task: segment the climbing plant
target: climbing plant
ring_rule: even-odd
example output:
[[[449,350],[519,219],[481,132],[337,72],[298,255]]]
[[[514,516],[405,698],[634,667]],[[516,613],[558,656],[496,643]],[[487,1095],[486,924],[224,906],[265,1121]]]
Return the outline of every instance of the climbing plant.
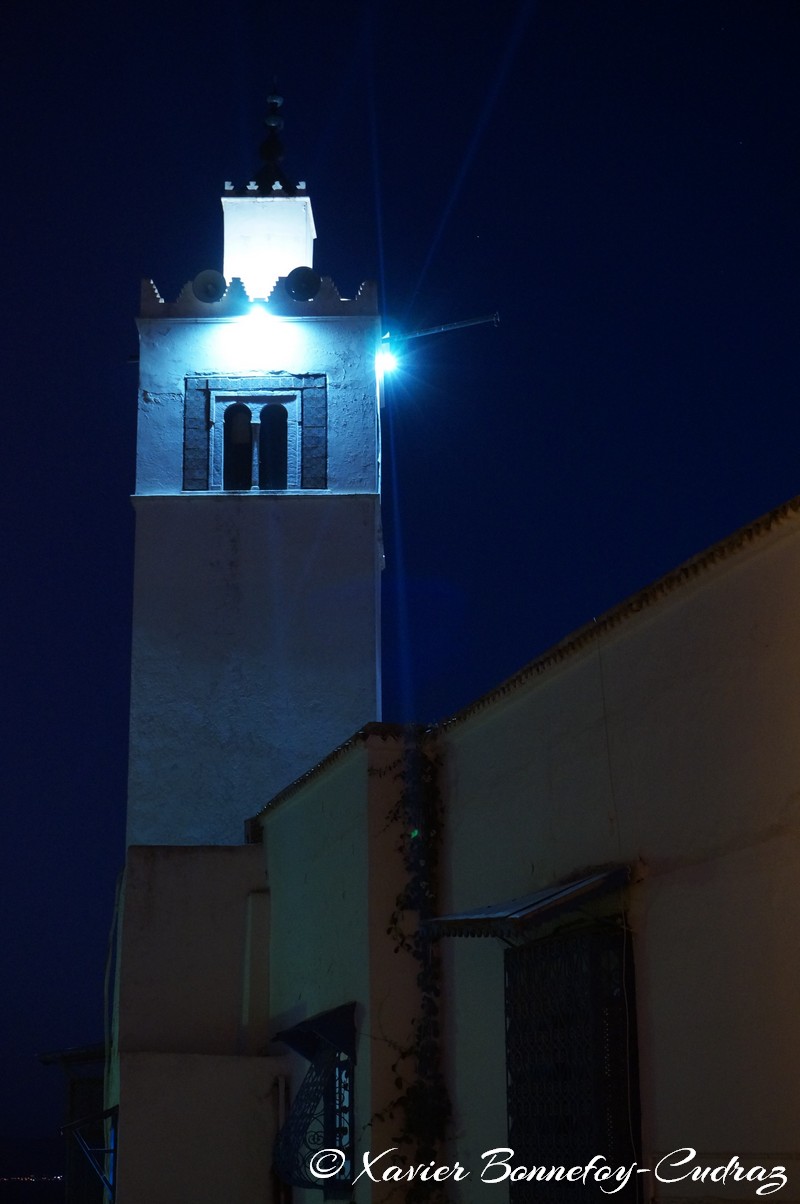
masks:
[[[398,831],[397,848],[404,868],[404,880],[387,923],[386,934],[394,941],[395,951],[406,950],[417,963],[416,981],[419,992],[419,1010],[412,1023],[412,1034],[408,1046],[399,1049],[393,1067],[396,1095],[375,1118],[395,1117],[400,1120],[399,1143],[415,1146],[415,1160],[430,1161],[444,1137],[452,1108],[441,1067],[440,1013],[441,967],[437,939],[430,934],[429,922],[437,913],[443,807],[439,783],[440,755],[431,735],[417,729],[407,735],[403,757],[388,768],[400,785],[396,800],[387,817],[387,825]],[[409,1200],[429,1197],[442,1186],[431,1181],[414,1181],[406,1195]]]

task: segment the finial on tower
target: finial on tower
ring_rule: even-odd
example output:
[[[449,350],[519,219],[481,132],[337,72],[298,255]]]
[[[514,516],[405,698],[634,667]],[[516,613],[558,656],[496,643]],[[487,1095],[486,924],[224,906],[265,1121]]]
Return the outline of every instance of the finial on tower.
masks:
[[[296,195],[297,189],[282,170],[283,154],[283,145],[280,135],[283,125],[283,119],[280,113],[283,103],[283,97],[274,92],[267,97],[267,114],[264,121],[267,131],[259,149],[263,165],[255,175],[255,180],[261,193],[280,190],[287,195]]]
[[[265,299],[269,297],[278,279],[287,276],[299,266],[311,268],[315,233],[312,213],[304,182],[293,184],[282,170],[283,149],[280,133],[283,123],[280,113],[283,100],[274,89],[267,99],[266,134],[260,148],[263,165],[254,179],[241,190],[227,182],[222,200],[225,227],[223,272],[227,280],[240,279],[250,299]]]

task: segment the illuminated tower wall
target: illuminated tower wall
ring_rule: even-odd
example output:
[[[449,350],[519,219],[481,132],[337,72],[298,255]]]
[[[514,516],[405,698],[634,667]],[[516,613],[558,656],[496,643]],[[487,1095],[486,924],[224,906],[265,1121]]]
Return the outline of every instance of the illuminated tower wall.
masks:
[[[133,636],[128,825],[128,844],[232,844],[243,840],[243,820],[367,721],[379,718],[379,436],[375,354],[380,337],[374,289],[365,284],[353,300],[343,300],[327,277],[308,301],[293,298],[280,278],[266,301],[256,301],[289,266],[309,265],[314,228],[308,197],[273,184],[267,197],[262,184],[225,198],[226,265],[239,271],[219,300],[201,300],[188,284],[175,303],[164,303],[151,282],[144,282],[140,318],[140,378],[135,506],[137,527]]]

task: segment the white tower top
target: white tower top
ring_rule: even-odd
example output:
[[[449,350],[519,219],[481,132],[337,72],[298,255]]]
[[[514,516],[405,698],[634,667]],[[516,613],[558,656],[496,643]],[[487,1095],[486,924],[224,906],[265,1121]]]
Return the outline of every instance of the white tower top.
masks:
[[[252,195],[222,197],[224,221],[224,258],[223,273],[228,282],[238,276],[251,300],[268,298],[278,278],[288,276],[293,269],[302,266],[311,267],[313,263],[313,243],[315,231],[310,199],[301,195],[282,195],[280,191],[271,196],[264,196],[254,191]]]

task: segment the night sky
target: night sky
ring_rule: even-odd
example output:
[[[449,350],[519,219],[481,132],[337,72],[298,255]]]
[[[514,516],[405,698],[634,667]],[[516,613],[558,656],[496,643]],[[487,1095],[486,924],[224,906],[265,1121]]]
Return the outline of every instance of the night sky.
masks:
[[[308,183],[318,230],[315,265],[350,296],[365,277],[379,280],[388,329],[407,332],[500,311],[502,322],[410,342],[403,371],[390,379],[384,425],[384,516],[387,544],[384,603],[384,719],[431,721],[456,711],[566,634],[726,534],[800,491],[798,384],[800,7],[795,0],[493,0],[491,5],[411,0],[144,1],[122,8],[76,3],[55,27],[42,9],[17,7],[4,35],[6,104],[4,316],[4,636],[6,836],[1,848],[4,901],[1,1168],[25,1169],[27,1140],[53,1135],[61,1119],[61,1074],[38,1066],[36,1053],[102,1040],[102,982],[116,877],[123,863],[136,399],[135,324],[140,276],[151,276],[167,300],[201,269],[222,267],[222,184],[252,179],[272,79],[284,97],[286,171]]]

